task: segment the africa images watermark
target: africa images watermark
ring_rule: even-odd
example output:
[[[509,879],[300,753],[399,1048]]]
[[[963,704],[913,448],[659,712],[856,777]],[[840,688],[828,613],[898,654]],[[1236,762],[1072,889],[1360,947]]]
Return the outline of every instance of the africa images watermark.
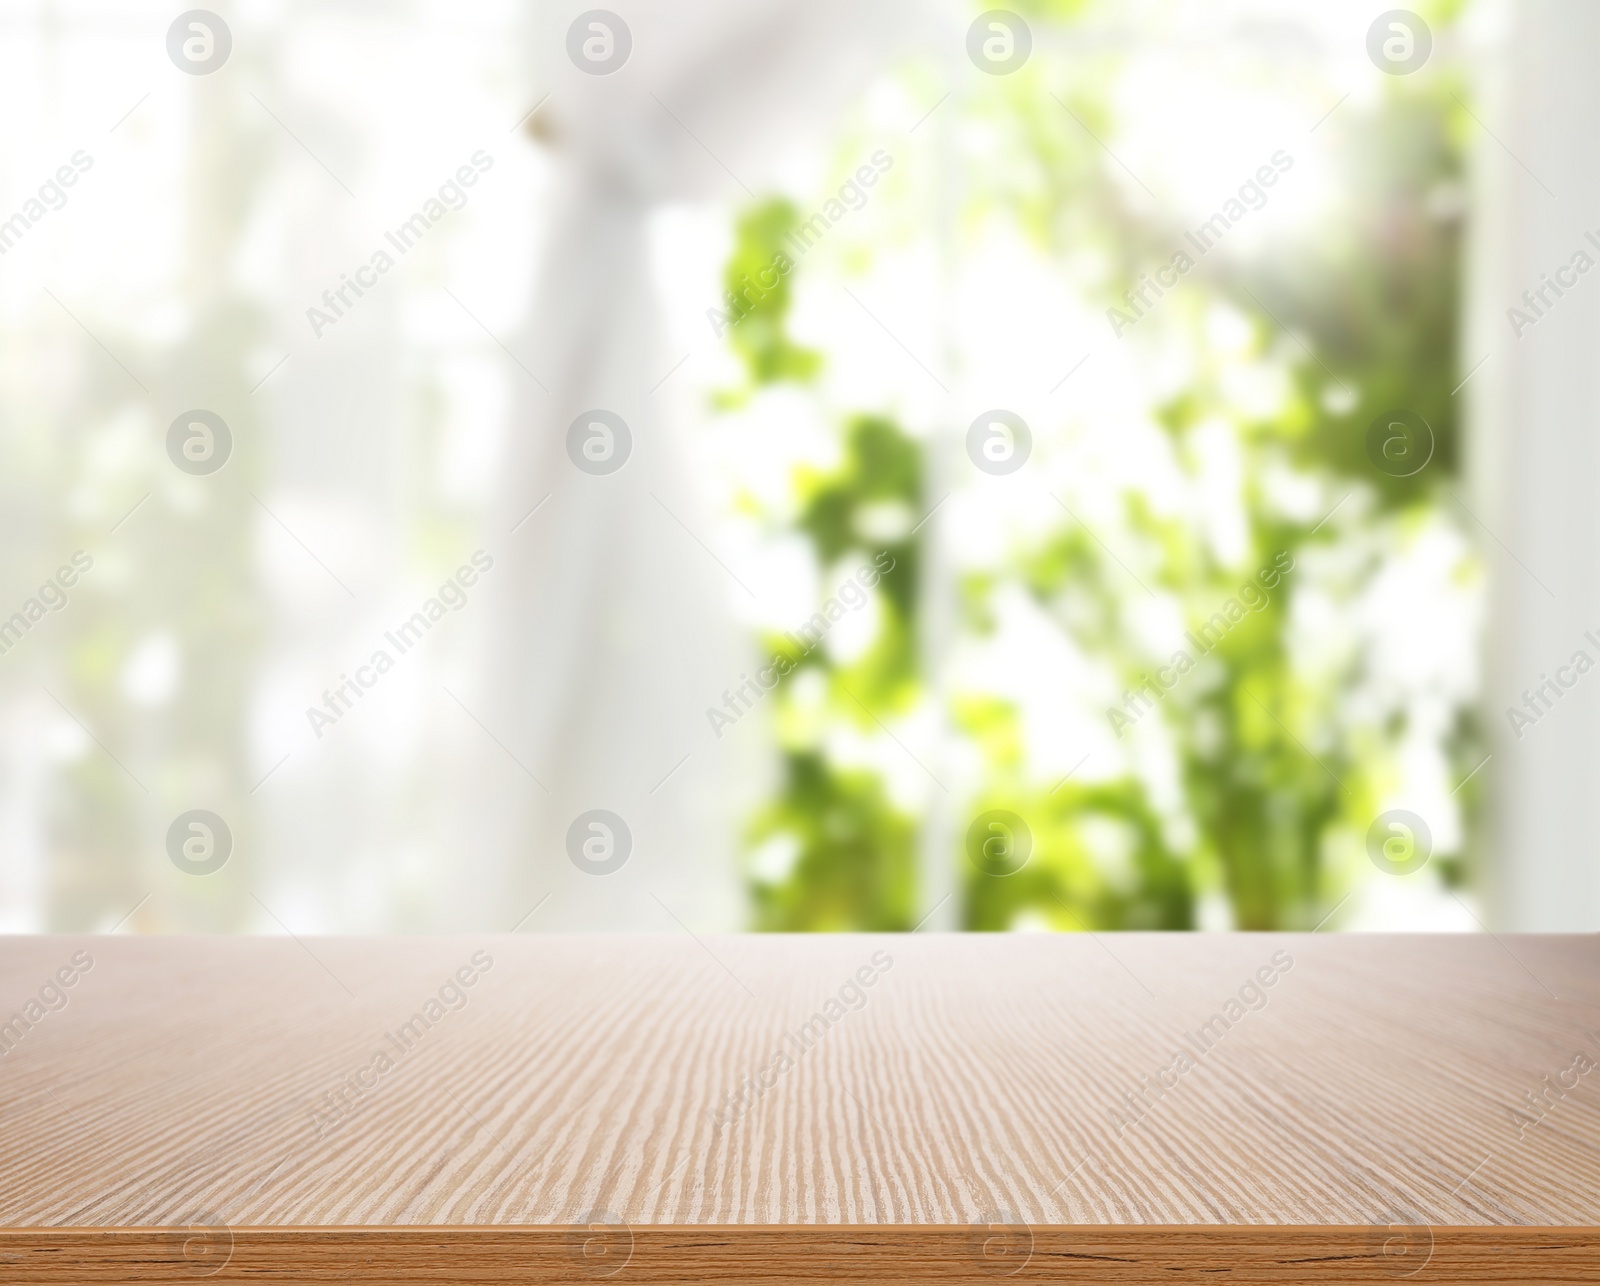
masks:
[[[64,1009],[70,1001],[68,990],[76,985],[82,975],[94,967],[95,960],[86,950],[79,950],[71,958],[68,964],[55,970],[36,993],[0,1023],[0,1057],[8,1056],[34,1027],[38,1026],[51,1013]]]
[[[1506,713],[1511,728],[1517,740],[1521,740],[1526,729],[1538,724],[1554,709],[1557,701],[1578,684],[1579,680],[1596,666],[1595,659],[1585,650],[1579,647],[1566,664],[1557,667],[1553,679],[1541,671],[1541,683],[1536,689],[1522,691],[1523,707],[1507,706]],[[1582,638],[1600,651],[1600,637],[1593,631],[1586,631]]]
[[[29,229],[40,221],[49,213],[64,208],[68,202],[67,188],[75,186],[79,178],[93,166],[93,157],[80,148],[69,157],[70,164],[62,164],[52,177],[38,188],[37,195],[27,198],[18,210],[0,224],[0,255],[4,255],[25,236]]]
[[[375,648],[367,663],[356,668],[355,675],[341,674],[340,683],[330,690],[323,690],[323,707],[307,707],[306,716],[317,738],[321,739],[324,727],[331,727],[355,706],[355,698],[360,698],[397,664],[397,659],[415,647],[434,624],[444,618],[447,610],[460,611],[468,602],[468,590],[477,584],[479,576],[493,567],[493,557],[481,549],[471,554],[470,565],[464,563],[418,610],[393,630],[385,631],[384,639],[394,650],[393,655],[386,647]]]
[[[34,624],[44,619],[48,612],[59,612],[69,605],[70,599],[67,591],[76,585],[81,575],[93,566],[93,557],[82,550],[77,550],[11,616],[0,621],[0,656],[10,652],[32,628]]]
[[[1184,637],[1194,650],[1180,649],[1174,652],[1168,664],[1159,668],[1154,676],[1145,673],[1140,687],[1125,691],[1122,710],[1110,706],[1106,713],[1112,729],[1120,740],[1130,727],[1153,708],[1203,657],[1216,648],[1231,631],[1251,613],[1265,608],[1271,600],[1267,590],[1275,589],[1295,566],[1294,556],[1286,550],[1275,555],[1271,565],[1260,570],[1253,579],[1241,585],[1238,597],[1230,597],[1217,612],[1195,630],[1185,633]]]
[[[815,649],[833,626],[849,612],[858,610],[868,602],[870,590],[895,566],[895,559],[886,551],[878,553],[872,564],[863,566],[821,605],[821,609],[799,626],[797,633],[785,632],[784,636],[799,654],[775,653],[770,664],[757,671],[756,676],[742,675],[739,688],[722,693],[724,708],[708,707],[706,712],[713,731],[720,740],[724,728],[734,725],[768,692],[797,667],[799,661]]]
[[[847,1013],[865,1008],[869,998],[866,990],[877,984],[881,975],[892,969],[894,961],[885,949],[873,951],[869,964],[857,968],[849,979],[804,1023],[784,1036],[784,1042],[759,1071],[741,1078],[739,1088],[724,1093],[719,1106],[706,1110],[717,1129],[732,1124],[749,1113],[758,1101],[798,1064],[798,1060],[818,1045],[833,1027],[843,1021]]]
[[[1595,1070],[1598,1060],[1592,1055],[1580,1050],[1574,1053],[1569,1063],[1555,1074],[1554,1083],[1548,1073],[1541,1078],[1541,1088],[1537,1091],[1525,1091],[1522,1104],[1509,1110],[1511,1123],[1517,1127],[1519,1138],[1525,1138],[1529,1129],[1540,1124],[1570,1092],[1579,1088],[1583,1077]],[[1591,1031],[1584,1033],[1600,1054],[1600,1031]]]
[[[1193,256],[1186,247],[1174,252],[1169,263],[1157,268],[1154,281],[1148,273],[1141,273],[1140,285],[1122,293],[1131,313],[1115,307],[1107,308],[1107,317],[1117,338],[1146,315],[1170,288],[1174,287],[1224,236],[1250,213],[1265,208],[1269,200],[1267,189],[1275,186],[1281,176],[1292,168],[1295,160],[1285,149],[1277,149],[1256,171],[1254,176],[1237,189],[1237,195],[1223,202],[1221,209],[1195,229],[1184,233],[1184,239],[1194,251]]]
[[[1526,330],[1534,325],[1550,312],[1566,293],[1578,285],[1580,276],[1587,274],[1595,265],[1596,259],[1587,251],[1581,248],[1572,254],[1568,263],[1558,266],[1553,273],[1540,273],[1541,284],[1523,292],[1521,299],[1526,308],[1510,307],[1505,311],[1516,340],[1522,338]],[[1595,231],[1585,230],[1583,236],[1600,253],[1600,240]]]
[[[748,274],[741,274],[742,288],[737,291],[730,288],[723,293],[726,310],[707,308],[707,317],[716,336],[720,338],[730,326],[736,325],[792,272],[796,264],[823,235],[850,212],[864,207],[868,199],[867,190],[876,185],[879,178],[893,167],[894,158],[882,148],[869,156],[870,163],[858,166],[851,178],[838,188],[836,196],[826,200],[820,209],[784,237],[784,242],[795,253],[793,258],[783,250],[776,252],[771,263],[757,272],[757,282],[751,282]]]
[[[449,213],[464,207],[468,200],[468,189],[476,185],[480,176],[493,167],[494,159],[480,148],[469,157],[471,164],[459,166],[453,178],[440,185],[435,195],[424,201],[421,207],[392,231],[385,230],[384,237],[401,257],[409,253],[428,231]],[[377,286],[379,277],[394,267],[398,260],[385,249],[381,248],[372,254],[368,263],[360,265],[351,274],[341,274],[341,284],[323,292],[322,301],[324,308],[310,307],[306,314],[315,338],[320,339],[326,329],[336,324],[367,290]]]
[[[381,1081],[417,1048],[423,1037],[452,1013],[465,1008],[469,1001],[468,989],[476,985],[495,963],[487,951],[479,950],[461,967],[403,1023],[392,1032],[382,1034],[387,1047],[381,1046],[368,1061],[343,1077],[335,1087],[325,1092],[319,1105],[308,1110],[318,1137],[324,1137],[351,1115],[360,1099],[377,1088]]]
[[[1243,1022],[1248,1012],[1265,1008],[1270,999],[1267,989],[1273,987],[1294,965],[1293,957],[1280,948],[1272,954],[1269,964],[1259,967],[1196,1032],[1183,1035],[1189,1048],[1178,1048],[1167,1063],[1157,1070],[1155,1077],[1141,1076],[1139,1091],[1127,1090],[1123,1096],[1129,1117],[1116,1116],[1118,1137],[1143,1119],[1153,1107],[1152,1094],[1157,1102],[1179,1084],[1181,1077],[1196,1068],[1233,1027]]]

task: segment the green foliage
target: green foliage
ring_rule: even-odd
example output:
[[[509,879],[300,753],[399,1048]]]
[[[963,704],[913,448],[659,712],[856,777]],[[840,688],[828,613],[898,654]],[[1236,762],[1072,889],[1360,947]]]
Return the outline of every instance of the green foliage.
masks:
[[[1313,258],[1296,263],[1292,274],[1275,265],[1256,275],[1222,283],[1238,304],[1275,330],[1280,321],[1306,336],[1318,360],[1299,367],[1306,412],[1298,429],[1281,435],[1297,465],[1347,475],[1373,488],[1385,508],[1437,502],[1440,484],[1459,470],[1460,402],[1455,398],[1465,165],[1460,119],[1465,116],[1447,79],[1426,96],[1416,92],[1389,97],[1369,113],[1329,123],[1343,130],[1343,154],[1360,161],[1341,170],[1349,216]],[[1366,453],[1366,430],[1372,419],[1397,408],[1419,413],[1431,428],[1436,445],[1430,466],[1409,477],[1391,477],[1374,468]],[[1347,390],[1356,398],[1348,412],[1327,411],[1328,394]]]
[[[975,640],[995,632],[997,594],[1019,584],[1083,654],[1112,669],[1172,746],[1180,801],[1154,799],[1143,776],[1040,784],[1026,762],[1020,712],[1007,700],[974,694],[952,700],[948,716],[983,764],[981,789],[957,805],[960,819],[1003,808],[1027,820],[1033,854],[1015,875],[988,875],[960,856],[966,927],[1003,930],[1025,920],[1063,929],[1185,929],[1197,926],[1202,898],[1224,898],[1237,928],[1314,928],[1347,890],[1332,838],[1362,834],[1376,811],[1405,729],[1402,716],[1379,728],[1346,717],[1347,698],[1364,679],[1360,655],[1310,675],[1295,668],[1290,613],[1311,562],[1335,552],[1351,592],[1379,571],[1386,540],[1444,512],[1460,455],[1456,386],[1465,128],[1456,77],[1433,68],[1364,109],[1348,104],[1324,128],[1344,209],[1326,237],[1296,246],[1294,260],[1212,256],[1187,278],[1157,324],[1198,359],[1189,384],[1152,410],[1181,469],[1198,469],[1195,436],[1208,425],[1227,423],[1242,456],[1244,555],[1225,565],[1192,519],[1158,515],[1138,492],[1123,494],[1124,529],[1144,546],[1137,561],[1153,587],[1176,598],[1191,632],[1234,604],[1221,642],[1199,649],[1179,683],[1152,687],[1150,676],[1173,658],[1148,654],[1130,605],[1129,572],[1070,517],[999,571],[968,576],[959,587],[959,629]],[[873,646],[847,668],[777,638],[771,645],[797,663],[780,696],[784,785],[750,830],[757,847],[788,835],[799,853],[781,877],[754,885],[760,929],[907,928],[914,906],[916,820],[896,808],[872,773],[834,766],[822,745],[830,721],[864,730],[928,697],[919,655],[919,544],[910,538],[891,547],[896,566],[879,587],[883,625]],[[1122,308],[1121,289],[1169,259],[1179,230],[1163,214],[1127,208],[1115,161],[1091,138],[1115,133],[1108,54],[1078,60],[1069,91],[1040,41],[1041,27],[1077,18],[1090,4],[1032,5],[1036,56],[1020,73],[978,87],[963,108],[986,144],[963,160],[959,228],[971,238],[996,219],[1024,233],[1043,257],[1069,267],[1099,253],[1113,265],[1099,280],[1105,304]],[[864,513],[888,503],[924,512],[922,448],[887,418],[844,417],[841,464],[825,474],[797,476],[798,519],[824,569],[863,546]],[[1244,411],[1218,374],[1205,327],[1212,305],[1228,305],[1249,320],[1255,360],[1287,372],[1290,394],[1271,414]],[[816,378],[822,359],[785,338],[788,278],[737,327],[731,341],[755,384]],[[1435,440],[1428,466],[1403,479],[1377,469],[1367,450],[1368,424],[1395,409],[1422,415]],[[731,288],[770,261],[795,212],[776,200],[744,217],[726,278]],[[1356,501],[1335,520],[1287,518],[1269,479],[1289,473]],[[1483,756],[1473,715],[1463,707],[1445,748],[1462,776]],[[1464,878],[1465,862],[1448,854],[1440,868],[1451,883]],[[793,685],[809,674],[822,685],[800,701]],[[1278,559],[1282,579],[1257,578]],[[1257,586],[1241,611],[1241,583]]]
[[[999,877],[982,873],[966,862],[965,927],[977,930],[1006,930],[1025,910],[1039,913],[1054,927],[1064,929],[1182,930],[1194,927],[1193,900],[1186,863],[1164,839],[1162,821],[1133,782],[1079,785],[1068,779],[1045,791],[1029,784],[1014,707],[1002,701],[970,699],[956,702],[955,723],[981,747],[992,775],[988,788],[967,810],[973,817],[992,809],[1005,809],[1026,820],[1032,837],[1028,862],[1014,875]]]
[[[879,627],[870,648],[846,666],[833,659],[825,645],[804,649],[792,635],[767,640],[773,653],[796,662],[777,694],[780,741],[785,750],[783,783],[775,802],[754,821],[750,837],[756,845],[786,834],[800,841],[799,858],[785,881],[754,886],[758,926],[770,929],[900,930],[912,926],[916,824],[913,819],[894,807],[872,774],[836,767],[820,751],[829,723],[845,722],[870,735],[883,719],[913,704],[920,690],[912,626],[916,615],[918,555],[915,539],[901,539],[869,552],[875,570]],[[862,547],[859,516],[867,506],[921,500],[920,449],[886,419],[860,416],[847,426],[844,459],[835,471],[796,480],[807,499],[798,526],[810,536],[821,567],[831,567]],[[820,697],[809,699],[794,686],[812,673],[821,681]]]
[[[856,416],[843,425],[842,459],[834,470],[800,470],[793,483],[802,503],[796,526],[809,537],[820,568],[829,571],[855,553],[874,565],[880,626],[870,647],[847,666],[837,663],[825,645],[807,646],[804,634],[765,639],[769,654],[791,663],[775,697],[783,776],[776,797],[753,818],[747,835],[754,850],[792,852],[787,870],[751,882],[757,927],[766,930],[904,930],[913,926],[916,821],[890,801],[873,773],[834,765],[821,749],[829,725],[843,722],[866,730],[915,701],[918,683],[914,638],[919,560],[915,538],[874,541],[866,534],[871,514],[895,506],[914,513],[922,501],[921,448],[885,417]],[[785,331],[791,298],[789,272],[760,274],[783,256],[782,238],[796,223],[793,204],[777,200],[764,202],[738,221],[734,250],[724,275],[729,290],[754,301],[729,333],[729,343],[745,364],[751,386],[814,379],[821,369],[821,356],[794,343]]]
[[[845,458],[838,469],[826,475],[799,474],[796,486],[807,499],[797,526],[811,538],[821,566],[827,567],[863,542],[864,513],[868,508],[896,504],[920,516],[922,503],[922,462],[920,445],[906,436],[895,424],[881,417],[856,416],[846,427]],[[894,557],[895,569],[884,577],[884,591],[903,622],[915,617],[918,563],[917,543],[910,538],[881,544]]]
[[[758,385],[787,380],[805,381],[814,377],[821,367],[821,355],[794,343],[784,330],[791,301],[792,257],[783,240],[798,224],[798,213],[790,201],[775,198],[758,205],[740,218],[736,230],[735,245],[724,272],[725,306],[722,315],[729,327],[729,343],[745,363],[752,383]]]
[[[871,772],[840,770],[815,751],[787,751],[784,756],[784,784],[777,798],[757,816],[750,832],[755,845],[786,839],[798,845],[798,857],[785,879],[752,885],[757,930],[896,931],[912,928],[916,825],[886,799],[881,783]]]

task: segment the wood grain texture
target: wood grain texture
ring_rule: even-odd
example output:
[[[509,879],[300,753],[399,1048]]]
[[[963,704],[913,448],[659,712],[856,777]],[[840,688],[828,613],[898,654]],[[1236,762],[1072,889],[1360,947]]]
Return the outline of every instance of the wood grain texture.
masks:
[[[995,1251],[993,1234],[982,1228],[811,1225],[769,1228],[746,1225],[712,1228],[651,1225],[633,1229],[604,1256],[589,1255],[562,1229],[367,1228],[239,1229],[197,1250],[183,1231],[31,1231],[7,1233],[0,1256],[0,1280],[84,1283],[172,1282],[206,1276],[215,1281],[453,1286],[460,1283],[589,1284],[611,1280],[619,1286],[799,1286],[821,1280],[951,1286],[1058,1281],[1132,1286],[1221,1280],[1253,1286],[1342,1286],[1347,1283],[1593,1283],[1600,1249],[1600,1230],[1583,1229],[1449,1228],[1407,1238],[1404,1254],[1387,1254],[1362,1230],[1347,1227],[1293,1228],[1182,1226],[1039,1228]]]
[[[1409,1270],[1427,1241],[1426,1279],[1590,1281],[1600,1272],[1600,1097],[1600,943],[1590,937],[1207,935],[580,937],[465,939],[32,938],[0,940],[0,1015],[43,1016],[0,1035],[0,1280],[157,1280],[223,1265],[217,1278],[395,1280],[589,1280],[629,1244],[626,1280],[975,1280],[1001,1275],[1165,1282],[1224,1265],[1235,1281],[1386,1280]],[[738,1109],[728,1096],[764,1073],[769,1085]],[[39,1001],[24,1007],[64,967],[75,981]]]

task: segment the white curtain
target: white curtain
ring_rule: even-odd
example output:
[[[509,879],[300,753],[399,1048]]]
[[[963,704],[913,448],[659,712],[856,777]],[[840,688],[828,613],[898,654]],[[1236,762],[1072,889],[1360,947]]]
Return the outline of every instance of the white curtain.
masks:
[[[764,766],[740,761],[731,742],[714,739],[704,711],[756,661],[727,604],[744,591],[723,566],[680,436],[691,429],[666,417],[652,387],[680,355],[661,346],[646,238],[651,213],[667,202],[718,199],[738,205],[766,192],[774,163],[800,130],[825,134],[835,113],[913,36],[914,19],[901,7],[768,0],[764,3],[636,4],[627,8],[633,50],[623,68],[602,77],[580,72],[565,53],[576,6],[543,7],[533,19],[534,82],[550,95],[536,115],[537,129],[558,158],[562,207],[543,250],[528,335],[518,350],[543,389],[526,379],[506,456],[496,534],[507,552],[497,573],[508,585],[484,667],[465,701],[507,744],[486,744],[470,763],[452,919],[462,927],[505,928],[549,893],[536,928],[676,931],[674,916],[697,928],[732,929],[744,922],[736,858],[740,820],[757,800]],[[574,416],[597,407],[621,415],[632,435],[632,455],[614,475],[587,476],[569,462],[564,439]],[[569,861],[564,840],[572,820],[592,808],[616,812],[632,831],[633,855],[615,875],[588,876]],[[513,536],[509,530],[546,496]]]
[[[1507,713],[1582,649],[1600,661],[1585,632],[1600,633],[1600,510],[1594,501],[1600,474],[1600,386],[1595,373],[1600,344],[1600,315],[1592,273],[1517,338],[1506,312],[1582,249],[1599,258],[1584,236],[1600,211],[1600,174],[1593,165],[1594,139],[1600,127],[1600,80],[1594,75],[1593,52],[1600,44],[1600,9],[1581,0],[1541,0],[1515,8],[1511,57],[1490,62],[1505,78],[1484,86],[1491,137],[1479,131],[1478,220],[1472,263],[1473,305],[1462,370],[1484,361],[1462,394],[1473,398],[1473,511],[1484,527],[1495,601],[1485,717],[1493,739],[1488,857],[1490,927],[1519,931],[1587,932],[1600,929],[1600,675],[1587,674],[1535,726],[1513,731]]]

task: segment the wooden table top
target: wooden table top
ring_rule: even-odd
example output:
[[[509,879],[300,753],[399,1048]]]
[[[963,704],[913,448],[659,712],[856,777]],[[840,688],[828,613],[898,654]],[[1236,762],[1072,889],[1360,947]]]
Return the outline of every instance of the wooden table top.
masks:
[[[1146,1248],[1098,1259],[1106,1281],[1151,1259],[1228,1245],[1236,1280],[1271,1280],[1291,1243],[1366,1247],[1349,1280],[1382,1280],[1474,1245],[1524,1248],[1520,1280],[1596,1280],[1600,1247],[1600,939],[1588,937],[1245,935],[915,935],[870,936],[353,938],[8,938],[0,953],[0,1280],[99,1280],[96,1257],[136,1246],[152,1281],[168,1270],[283,1280],[271,1255],[292,1239],[308,1255],[412,1246],[424,1259],[456,1235],[457,1258],[418,1280],[500,1280],[496,1246],[529,1247],[518,1280],[671,1279],[672,1246],[766,1247],[731,1273],[810,1281],[807,1255],[857,1254],[845,1267],[924,1280],[1083,1267],[1085,1244]],[[469,1241],[487,1256],[470,1277],[452,1276]],[[1254,1245],[1272,1262],[1253,1278],[1241,1268]]]

